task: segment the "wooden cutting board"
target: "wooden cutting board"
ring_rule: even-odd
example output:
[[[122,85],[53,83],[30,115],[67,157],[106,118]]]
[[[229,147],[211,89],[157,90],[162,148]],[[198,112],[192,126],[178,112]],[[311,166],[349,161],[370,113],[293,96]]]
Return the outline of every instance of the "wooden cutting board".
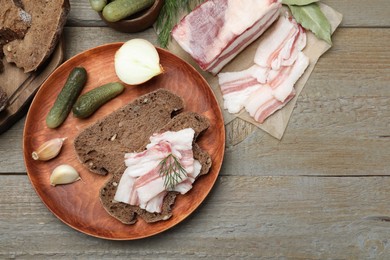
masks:
[[[22,69],[17,68],[14,64],[7,63],[3,57],[4,72],[0,74],[0,85],[8,95],[8,105],[6,109],[0,113],[0,135],[7,130],[22,117],[24,116],[36,92],[49,75],[61,64],[64,58],[64,41],[62,38],[51,56],[41,68],[34,72],[28,73],[24,73]]]

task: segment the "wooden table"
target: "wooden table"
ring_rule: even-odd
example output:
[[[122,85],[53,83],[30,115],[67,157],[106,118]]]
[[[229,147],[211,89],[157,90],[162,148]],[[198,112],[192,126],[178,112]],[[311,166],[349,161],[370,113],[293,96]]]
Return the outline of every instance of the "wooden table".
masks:
[[[223,166],[216,184],[206,200],[196,212],[179,225],[159,235],[142,240],[117,242],[98,239],[83,234],[67,226],[50,213],[35,193],[27,177],[22,154],[23,119],[0,137],[0,258],[150,258],[154,257],[182,259],[187,258],[245,258],[332,259],[389,259],[390,255],[390,51],[390,0],[365,1],[361,0],[322,0],[345,15],[342,24],[333,37],[334,47],[320,59],[299,99],[283,139],[279,141],[242,120],[237,119],[227,125],[226,153]],[[156,37],[152,29],[136,34],[127,34],[116,32],[104,26],[97,15],[89,8],[88,1],[71,0],[72,9],[64,33],[66,41],[66,59],[84,50],[106,43],[128,40],[137,36],[155,42]]]

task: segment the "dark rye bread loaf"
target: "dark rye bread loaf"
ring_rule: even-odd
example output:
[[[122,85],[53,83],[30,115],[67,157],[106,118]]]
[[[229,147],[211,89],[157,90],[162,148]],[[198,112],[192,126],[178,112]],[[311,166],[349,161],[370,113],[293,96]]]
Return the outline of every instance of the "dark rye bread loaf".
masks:
[[[24,10],[23,10],[20,2],[16,2],[13,0],[0,0],[0,44],[1,46],[7,43],[16,39],[22,39],[31,25],[31,15]]]
[[[16,2],[13,0],[1,0],[0,17],[0,45],[7,43],[16,39],[22,39],[31,25],[31,15],[22,9],[22,6],[20,2]]]
[[[12,0],[0,0],[0,61],[3,57],[3,45],[7,44],[7,43],[16,39],[23,39],[27,31],[31,25],[31,15],[26,12],[22,9],[22,4],[20,1]],[[1,60],[0,63],[0,74],[3,70],[4,66]]]
[[[21,0],[25,11],[31,15],[31,25],[23,39],[17,39],[8,43],[3,46],[3,49],[7,62],[14,62],[18,68],[23,68],[25,73],[35,71],[50,55],[53,51],[58,41],[70,9],[69,0],[33,0]]]
[[[116,111],[89,127],[78,135],[74,141],[74,145],[78,158],[83,165],[93,172],[102,175],[115,172],[123,163],[124,153],[136,151],[148,141],[150,136],[171,120],[172,113],[183,108],[183,100],[176,95],[166,90],[161,89],[138,98],[129,104]]]
[[[100,191],[100,199],[104,207],[109,214],[125,224],[134,224],[137,220],[137,215],[143,218],[146,222],[151,223],[162,220],[167,220],[172,216],[171,207],[178,193],[176,192],[168,192],[163,201],[162,212],[160,213],[150,213],[136,206],[132,206],[121,202],[115,202],[114,197],[116,192],[116,188],[126,167],[122,162],[122,166],[113,174],[113,176]],[[160,133],[167,131],[178,131],[187,128],[193,128],[195,132],[194,142],[193,147],[194,159],[199,160],[202,166],[200,175],[207,174],[211,166],[211,159],[208,153],[202,150],[195,142],[196,138],[209,127],[209,122],[207,118],[196,113],[190,112],[183,112],[174,117],[171,121],[157,132]],[[148,143],[146,143],[136,151],[138,152],[143,151]]]

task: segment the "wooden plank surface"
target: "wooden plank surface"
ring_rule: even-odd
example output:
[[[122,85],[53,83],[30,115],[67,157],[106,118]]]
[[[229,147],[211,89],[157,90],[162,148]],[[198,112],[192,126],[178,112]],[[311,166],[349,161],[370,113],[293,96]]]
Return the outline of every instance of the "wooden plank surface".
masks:
[[[0,259],[9,258],[27,259],[130,258],[142,259],[153,258],[191,259],[200,258],[219,259],[223,258],[242,259],[388,259],[390,254],[389,232],[390,210],[388,203],[390,195],[390,71],[390,0],[365,1],[361,0],[348,1],[322,0],[345,15],[340,29],[333,36],[334,46],[319,61],[299,99],[283,139],[278,141],[250,124],[238,119],[226,126],[227,135],[225,160],[218,180],[210,195],[199,209],[185,221],[172,229],[154,237],[137,241],[117,242],[98,239],[83,234],[70,228],[52,215],[36,195],[25,173],[22,150],[23,119],[0,137]],[[136,34],[127,34],[116,32],[106,27],[95,12],[90,9],[88,1],[71,0],[72,9],[65,31],[67,59],[82,51],[106,43],[128,40],[132,38],[146,38],[155,44],[156,36],[152,29]]]
[[[196,258],[200,257],[212,259],[229,257],[233,259],[256,258],[262,257],[267,258],[285,257],[290,259],[384,259],[390,254],[389,233],[390,210],[388,206],[388,199],[390,195],[390,178],[380,177],[365,177],[353,178],[325,177],[321,178],[305,177],[268,177],[226,176],[219,178],[214,190],[205,202],[191,217],[172,229],[154,237],[136,241],[120,242],[102,240],[87,236],[73,230],[62,223],[51,214],[36,196],[26,176],[3,176],[0,188],[0,231],[0,258],[83,258],[94,256],[101,258],[150,258],[154,257],[178,259]]]

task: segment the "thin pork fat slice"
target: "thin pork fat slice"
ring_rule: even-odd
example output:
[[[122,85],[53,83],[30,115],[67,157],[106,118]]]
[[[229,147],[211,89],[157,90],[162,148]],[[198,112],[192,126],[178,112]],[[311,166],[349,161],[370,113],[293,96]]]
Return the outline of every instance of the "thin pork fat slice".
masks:
[[[284,106],[295,96],[294,86],[309,65],[309,61],[302,51],[306,45],[306,34],[303,28],[290,16],[287,14],[280,17],[278,21],[272,26],[261,41],[257,49],[254,59],[255,64],[245,70],[236,72],[218,73],[219,83],[224,100],[224,107],[231,113],[238,113],[243,107],[258,123],[263,123],[265,119]]]
[[[284,107],[295,95],[294,85],[303,74],[309,64],[309,58],[300,51],[297,56],[297,58],[292,66],[282,67],[278,72],[277,76],[271,81],[264,85],[259,89],[251,94],[249,99],[244,101],[244,106],[247,111],[257,122],[262,123],[271,115],[278,110]]]
[[[192,184],[201,171],[201,166],[199,162],[194,160],[192,147],[195,131],[191,128],[187,128],[176,132],[168,131],[161,134],[156,134],[150,137],[150,142],[146,147],[147,150],[137,153],[127,153],[125,156],[125,163],[127,168],[121,178],[114,198],[115,201],[121,202],[140,207],[140,208],[152,213],[161,213],[164,198],[167,193],[172,190],[184,194],[192,188]],[[180,178],[175,186],[170,188],[165,186],[165,179],[169,177],[160,175],[161,161],[169,155],[175,156],[185,171],[186,172],[179,172]]]
[[[216,74],[230,61],[239,53],[251,43],[264,33],[268,28],[279,16],[281,5],[281,0],[209,0],[202,4],[182,19],[180,23],[173,28],[172,32],[172,36],[184,50],[190,54],[203,70]]]
[[[261,89],[254,93],[248,101],[248,103],[245,107],[246,109],[255,120],[260,123],[263,123],[267,118],[278,110],[284,107],[295,95],[295,90],[293,89],[289,96],[288,96],[284,102],[282,102],[273,97],[272,92],[270,96],[269,94],[270,88],[267,86],[263,86]]]
[[[289,68],[288,72],[278,77],[280,80],[274,89],[274,93],[273,94],[276,99],[282,102],[284,102],[293,90],[295,84],[299,79],[302,75],[308,66],[309,64],[309,60],[307,56],[301,52],[299,52],[296,60],[294,64],[293,65],[288,67]]]
[[[233,72],[219,73],[218,76],[219,83],[224,100],[224,108],[228,110],[230,114],[231,113],[237,113],[242,110],[246,101],[252,93],[258,90],[262,85],[266,83],[269,68],[261,67],[255,64],[249,68],[243,71]]]
[[[271,27],[267,35],[260,43],[258,47],[253,61],[260,66],[265,67],[269,67],[275,70],[279,70],[283,66],[291,66],[297,57],[299,51],[302,51],[306,44],[306,34],[302,27],[289,15],[282,15],[275,24],[275,25]]]

